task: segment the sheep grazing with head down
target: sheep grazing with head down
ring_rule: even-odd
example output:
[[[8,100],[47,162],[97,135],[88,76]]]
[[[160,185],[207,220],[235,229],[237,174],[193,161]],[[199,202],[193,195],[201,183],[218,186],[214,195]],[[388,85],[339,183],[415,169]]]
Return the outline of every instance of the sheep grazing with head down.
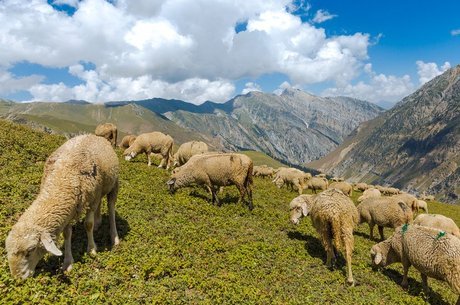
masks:
[[[349,197],[353,196],[352,195],[353,188],[352,185],[346,182],[342,181],[343,182],[335,182],[331,183],[328,187],[328,189],[335,188],[343,192],[343,193]]]
[[[359,217],[358,212],[353,202],[345,195],[340,191],[336,189],[329,189],[317,195],[301,195],[294,199],[290,204],[290,219],[292,223],[298,224],[300,219],[304,216],[311,215],[312,223],[319,235],[327,254],[326,265],[332,267],[335,260],[334,245],[336,249],[344,249],[345,253],[347,268],[347,283],[354,286],[354,281],[351,267],[352,255],[354,244],[353,230],[358,222]]]
[[[391,198],[396,198],[394,199],[400,200],[406,203],[406,205],[410,207],[414,213],[418,211],[418,199],[414,196],[410,194],[406,193],[402,193],[395,195],[391,196]]]
[[[384,267],[397,262],[402,262],[403,266],[403,279],[401,284],[405,289],[408,285],[408,269],[412,264],[421,274],[423,288],[428,295],[428,283],[427,278],[430,277],[447,282],[455,294],[460,294],[460,239],[444,231],[419,225],[404,225],[396,229],[394,234],[388,239],[371,247],[371,258],[374,265]],[[460,296],[455,304],[460,305]]]
[[[326,178],[316,177],[312,177],[312,178],[308,180],[307,187],[307,189],[310,189],[316,194],[318,190],[326,190],[328,187],[328,180],[327,182]]]
[[[406,223],[412,223],[413,219],[413,212],[403,201],[395,198],[387,197],[376,197],[372,198],[368,198],[362,201],[357,207],[360,217],[359,223],[368,223],[370,230],[370,239],[373,239],[373,230],[375,225],[377,224],[381,239],[384,240],[383,228],[386,227],[395,228]]]
[[[239,204],[244,198],[246,194],[249,202],[249,209],[253,210],[252,193],[252,184],[253,162],[250,157],[242,154],[234,153],[216,153],[214,154],[205,154],[195,155],[190,158],[188,162],[179,168],[174,169],[170,179],[167,183],[169,187],[170,192],[174,193],[177,189],[194,185],[204,185],[212,195],[212,203],[216,202],[219,206],[220,204],[216,192],[218,187],[233,185],[237,187],[240,193]]]
[[[153,132],[149,133],[145,133],[138,136],[129,148],[125,150],[123,154],[126,160],[128,161],[132,159],[138,155],[138,154],[145,153],[148,159],[148,166],[151,166],[151,153],[157,153],[161,154],[162,159],[159,168],[164,168],[166,164],[166,169],[169,169],[172,158],[172,149],[174,142],[173,138],[171,136],[164,134],[160,132]]]
[[[370,198],[381,197],[381,193],[378,189],[372,188],[368,188],[370,189],[366,189],[363,193],[357,200],[359,203],[368,198]]]
[[[280,188],[284,185],[291,188],[292,190],[297,189],[300,195],[302,193],[304,188],[305,189],[308,182],[311,177],[311,173],[306,173],[302,171],[295,168],[282,168],[276,173],[275,177],[272,182],[279,188]]]
[[[450,218],[440,214],[419,214],[414,220],[414,224],[430,227],[442,230],[460,238],[460,232],[459,228],[454,221]]]
[[[174,159],[173,166],[176,167],[184,165],[193,155],[207,153],[208,151],[208,146],[206,143],[199,141],[192,141],[181,144],[177,152],[174,154],[173,159]]]
[[[21,216],[8,235],[5,243],[10,270],[13,276],[24,279],[32,275],[38,262],[47,252],[58,256],[62,255],[56,244],[56,239],[63,231],[65,240],[65,251],[63,270],[70,271],[72,267],[73,259],[71,251],[71,244],[72,224],[77,221],[82,213],[86,212],[85,226],[88,239],[88,252],[94,255],[96,251],[96,247],[93,237],[93,228],[100,223],[100,206],[102,197],[107,195],[110,227],[110,233],[113,245],[117,245],[119,241],[115,221],[115,205],[118,189],[118,174],[119,168],[118,159],[109,142],[102,138],[94,135],[82,135],[69,140],[55,151],[46,161],[39,194],[35,200]]]
[[[100,136],[107,139],[111,144],[114,147],[116,147],[117,139],[117,126],[111,123],[105,123],[97,126],[95,130],[95,135]]]
[[[428,205],[426,201],[422,200],[417,200],[417,211],[420,211],[420,209],[424,210],[425,213],[428,213]]]
[[[128,135],[124,136],[119,146],[120,148],[125,149],[129,148],[133,143],[135,141],[136,137],[135,135]]]
[[[275,173],[275,171],[273,168],[266,165],[263,165],[259,166],[254,166],[253,175],[255,177],[259,177],[263,178],[267,177],[272,178]]]
[[[355,190],[364,191],[369,188],[368,184],[361,182],[360,183],[356,183],[354,186],[354,188]]]

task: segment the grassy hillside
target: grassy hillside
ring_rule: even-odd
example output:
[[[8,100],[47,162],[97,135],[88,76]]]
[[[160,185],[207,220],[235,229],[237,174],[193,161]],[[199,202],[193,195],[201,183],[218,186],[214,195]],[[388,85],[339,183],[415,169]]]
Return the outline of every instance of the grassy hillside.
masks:
[[[224,204],[220,208],[207,202],[209,195],[201,189],[183,189],[170,196],[165,184],[169,176],[168,172],[155,167],[147,168],[145,156],[128,163],[120,157],[121,171],[121,187],[117,204],[117,224],[121,242],[115,249],[111,249],[105,203],[103,211],[103,222],[95,237],[99,250],[97,257],[92,258],[85,254],[86,236],[82,222],[75,224],[73,238],[74,269],[67,275],[60,274],[63,257],[47,257],[38,264],[35,277],[19,283],[10,277],[4,246],[6,235],[23,211],[33,200],[38,192],[44,159],[63,142],[63,138],[31,131],[24,127],[0,121],[0,249],[0,304],[52,304],[65,303],[88,304],[104,303],[119,304],[338,304],[425,304],[419,274],[411,268],[408,292],[401,289],[402,269],[399,263],[383,271],[373,271],[370,266],[369,249],[374,243],[368,239],[368,226],[360,226],[355,234],[355,249],[353,257],[353,273],[359,285],[352,288],[345,286],[345,267],[343,258],[339,260],[338,269],[331,271],[324,264],[325,254],[309,219],[304,219],[298,227],[290,224],[288,216],[288,202],[298,194],[274,187],[268,180],[255,178],[254,195],[255,208],[251,213],[246,206],[236,204],[237,194],[235,187],[228,187],[220,196]],[[446,284],[430,279],[430,285],[433,291],[428,297],[430,304],[452,304],[456,298]],[[430,212],[447,214],[460,223],[460,207],[430,202]],[[391,231],[385,230],[387,237]]]

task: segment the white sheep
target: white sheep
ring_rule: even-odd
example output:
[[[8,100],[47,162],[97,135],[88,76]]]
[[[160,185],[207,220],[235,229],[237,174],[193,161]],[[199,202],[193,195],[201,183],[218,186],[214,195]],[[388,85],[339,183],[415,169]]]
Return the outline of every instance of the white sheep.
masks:
[[[430,277],[447,282],[456,295],[460,294],[460,239],[444,231],[427,227],[415,225],[404,225],[396,229],[394,234],[388,239],[371,247],[371,258],[374,265],[384,267],[397,262],[402,262],[403,266],[403,279],[401,285],[406,289],[408,285],[408,269],[412,265],[421,273],[423,290],[428,294],[428,283],[427,278]],[[460,305],[460,296],[455,304]]]
[[[383,228],[386,227],[395,228],[406,223],[412,223],[413,219],[413,212],[403,201],[389,197],[376,197],[374,198],[369,198],[364,200],[357,206],[360,216],[359,223],[368,223],[370,230],[370,239],[373,239],[373,230],[375,225],[377,224],[380,235],[382,241],[384,238]]]
[[[128,135],[124,136],[119,146],[120,148],[125,149],[129,148],[133,143],[135,141],[136,137],[135,135]]]
[[[360,183],[356,183],[354,186],[355,191],[356,190],[363,191],[365,191],[368,187],[369,189],[368,184],[361,182]]]
[[[253,172],[253,176],[256,177],[260,177],[264,178],[267,177],[272,178],[275,173],[275,171],[273,168],[266,165],[262,165],[260,166],[254,166]]]
[[[166,164],[166,169],[169,169],[172,158],[172,150],[174,142],[172,137],[168,135],[164,134],[160,132],[152,132],[150,133],[145,133],[138,136],[129,148],[125,150],[123,154],[126,160],[128,161],[134,158],[137,154],[145,153],[148,159],[148,166],[151,166],[151,153],[157,153],[161,154],[162,159],[159,168],[164,168]]]
[[[328,187],[328,189],[335,188],[341,191],[350,198],[352,195],[353,188],[351,184],[348,183],[343,181],[338,181],[340,182],[335,182],[331,183]]]
[[[221,186],[235,185],[238,189],[240,193],[239,203],[243,200],[245,195],[248,195],[249,209],[253,210],[252,193],[252,184],[253,162],[250,157],[243,154],[233,153],[223,153],[219,154],[215,153],[212,154],[205,154],[195,155],[190,158],[188,162],[179,168],[174,169],[170,179],[167,183],[171,193],[180,188],[195,185],[204,185],[212,195],[212,203],[216,202],[219,206],[220,204],[216,193],[217,189],[214,187]]]
[[[174,154],[173,159],[174,159],[173,166],[176,167],[181,166],[187,162],[192,156],[198,154],[202,154],[208,152],[208,145],[205,143],[201,141],[192,141],[181,144],[176,153]]]
[[[105,123],[97,126],[95,130],[95,135],[100,136],[105,138],[110,142],[113,147],[116,147],[117,139],[117,126],[111,123]]]
[[[277,187],[280,188],[284,185],[291,188],[292,190],[297,189],[300,195],[306,187],[308,180],[312,178],[310,173],[306,173],[298,169],[292,168],[282,168],[276,173],[275,177],[272,182],[274,182]]]
[[[290,204],[290,219],[292,223],[298,224],[301,217],[311,214],[312,223],[319,235],[327,254],[326,265],[332,267],[335,260],[334,245],[336,249],[344,249],[345,253],[347,268],[347,283],[354,286],[354,281],[351,266],[354,243],[353,231],[358,221],[359,217],[358,212],[353,202],[339,190],[335,189],[329,189],[317,195],[301,195],[294,199]]]
[[[372,198],[379,197],[381,196],[381,192],[378,189],[374,188],[368,188],[370,189],[366,189],[363,193],[357,200],[358,202],[362,202],[364,200],[368,198]]]
[[[440,229],[460,238],[460,232],[459,228],[454,221],[450,218],[440,214],[419,214],[414,220],[414,224]]]
[[[422,200],[417,200],[417,211],[420,211],[418,210],[423,209],[425,213],[428,213],[428,205],[426,201]]]
[[[100,206],[102,197],[107,195],[111,238],[113,245],[117,245],[119,241],[115,221],[115,206],[118,190],[118,177],[119,165],[117,156],[107,140],[94,135],[82,135],[69,140],[56,150],[46,161],[39,194],[35,200],[21,216],[9,233],[5,243],[10,270],[13,276],[24,279],[32,275],[38,262],[47,252],[58,256],[62,255],[55,242],[56,238],[63,232],[65,240],[65,251],[63,270],[70,271],[72,267],[73,259],[71,251],[71,244],[72,224],[79,219],[80,215],[86,212],[85,226],[88,240],[88,252],[93,255],[97,252],[93,236],[93,228],[98,226],[100,222]]]
[[[395,199],[400,200],[406,203],[406,205],[410,207],[414,213],[418,211],[418,199],[414,196],[410,194],[406,193],[399,193],[401,194],[393,195],[390,197]]]
[[[307,189],[310,189],[316,194],[318,190],[326,190],[328,187],[328,182],[325,178],[317,177],[315,176],[308,180],[307,187]]]

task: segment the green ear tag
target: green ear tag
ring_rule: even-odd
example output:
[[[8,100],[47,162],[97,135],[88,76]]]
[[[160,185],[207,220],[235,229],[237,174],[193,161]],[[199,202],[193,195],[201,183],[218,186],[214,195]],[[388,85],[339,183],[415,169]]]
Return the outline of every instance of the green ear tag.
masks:
[[[446,235],[446,232],[444,231],[440,231],[442,232],[439,232],[436,238],[437,240]]]
[[[402,230],[402,234],[406,233],[409,225],[407,223],[403,225]]]

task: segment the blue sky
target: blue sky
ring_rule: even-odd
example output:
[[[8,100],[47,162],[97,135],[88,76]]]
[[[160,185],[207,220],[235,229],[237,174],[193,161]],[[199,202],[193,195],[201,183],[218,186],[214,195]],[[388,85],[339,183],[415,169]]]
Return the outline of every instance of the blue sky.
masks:
[[[181,99],[198,104],[208,100],[223,102],[238,94],[254,90],[277,92],[291,86],[320,95],[347,95],[378,103],[387,102],[394,103],[411,93],[431,78],[460,63],[460,1],[411,1],[253,0],[217,1],[205,0],[112,1],[96,0],[33,0],[29,1],[5,0],[0,3],[0,16],[5,26],[0,29],[0,35],[6,48],[0,49],[0,97],[19,101],[83,99],[93,102],[139,99],[157,97]]]

